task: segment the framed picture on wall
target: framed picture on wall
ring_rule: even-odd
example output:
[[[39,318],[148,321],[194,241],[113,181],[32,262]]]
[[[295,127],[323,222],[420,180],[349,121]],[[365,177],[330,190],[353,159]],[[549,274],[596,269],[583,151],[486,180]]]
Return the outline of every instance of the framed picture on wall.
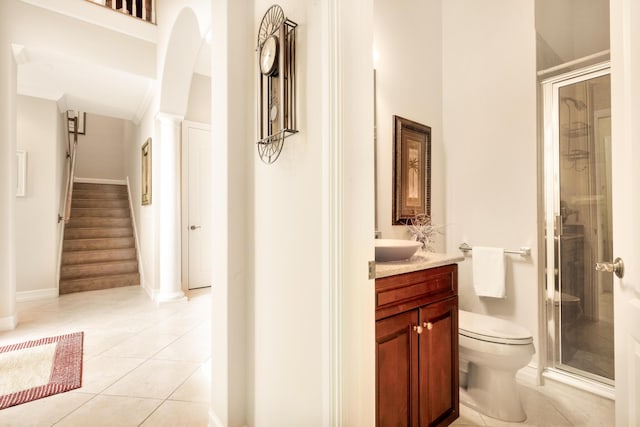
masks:
[[[74,114],[77,119],[78,125],[78,134],[85,135],[86,131],[86,112],[71,111],[72,115],[68,113],[68,118],[73,118]],[[68,124],[69,128],[69,132],[74,132],[75,121],[69,119]]]
[[[393,206],[392,225],[407,224],[410,219],[420,214],[431,216],[431,127],[394,115],[394,170],[393,193]]]
[[[141,153],[141,205],[151,205],[152,185],[152,152],[151,139],[150,136],[142,146]]]

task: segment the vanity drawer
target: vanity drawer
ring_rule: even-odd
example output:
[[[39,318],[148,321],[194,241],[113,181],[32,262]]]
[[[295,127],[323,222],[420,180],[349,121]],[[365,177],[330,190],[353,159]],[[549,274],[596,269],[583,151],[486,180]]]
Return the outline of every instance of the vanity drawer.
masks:
[[[375,280],[376,298],[376,319],[378,319],[452,296],[457,295],[457,264],[444,266],[386,277]]]

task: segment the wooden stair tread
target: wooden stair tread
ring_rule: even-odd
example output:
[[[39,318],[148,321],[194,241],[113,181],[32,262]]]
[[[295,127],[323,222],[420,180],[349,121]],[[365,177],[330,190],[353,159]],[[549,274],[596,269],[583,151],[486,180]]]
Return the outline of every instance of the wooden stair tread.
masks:
[[[65,240],[88,239],[105,238],[128,237],[133,236],[133,227],[88,227],[84,228],[80,227],[65,228]]]
[[[140,273],[128,273],[126,274],[122,274],[106,275],[98,277],[60,280],[60,294],[105,289],[120,287],[140,285]]]
[[[133,260],[137,259],[135,248],[120,248],[116,249],[96,250],[89,250],[67,251],[62,254],[62,265],[68,265],[92,263],[110,261]]]
[[[81,183],[75,182],[73,186],[74,191],[78,190],[81,191],[91,191],[103,193],[106,192],[121,192],[128,193],[126,184],[108,184],[86,183]]]
[[[130,227],[131,225],[131,218],[95,217],[72,217],[68,223],[66,224],[66,228],[86,228],[109,227],[115,228]]]
[[[131,218],[128,189],[126,185],[74,183],[71,213],[71,218],[65,227],[60,272],[59,293],[63,294],[75,292],[104,289],[116,287],[140,285],[139,268]]]
[[[74,198],[72,202],[72,209],[81,208],[102,208],[100,209],[116,208],[129,209],[129,200],[124,198],[118,199],[108,199],[90,198],[86,198],[78,199]]]
[[[101,218],[105,217],[112,218],[129,218],[130,213],[128,208],[117,208],[109,207],[111,208],[81,207],[72,207],[71,212],[71,218]]]
[[[128,193],[124,192],[97,192],[85,190],[74,190],[72,197],[80,199],[93,199],[91,200],[105,199],[128,200]]]
[[[137,259],[126,260],[99,262],[92,263],[74,264],[62,265],[60,274],[61,280],[109,276],[123,274],[134,273],[138,273],[138,268]]]
[[[77,239],[65,239],[63,242],[63,250],[73,251],[84,250],[92,250],[115,249],[128,248],[135,247],[135,242],[133,237],[115,237],[111,238],[99,238]]]

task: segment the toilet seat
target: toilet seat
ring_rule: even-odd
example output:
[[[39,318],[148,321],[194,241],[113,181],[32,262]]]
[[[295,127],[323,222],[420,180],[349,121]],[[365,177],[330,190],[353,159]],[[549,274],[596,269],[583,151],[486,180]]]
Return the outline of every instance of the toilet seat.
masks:
[[[564,305],[580,305],[581,301],[579,297],[569,294],[562,292],[555,291],[554,296],[554,305],[557,306],[561,304]]]
[[[515,345],[529,345],[534,341],[529,331],[515,323],[485,315],[459,310],[459,334],[466,337],[483,341],[500,344]]]

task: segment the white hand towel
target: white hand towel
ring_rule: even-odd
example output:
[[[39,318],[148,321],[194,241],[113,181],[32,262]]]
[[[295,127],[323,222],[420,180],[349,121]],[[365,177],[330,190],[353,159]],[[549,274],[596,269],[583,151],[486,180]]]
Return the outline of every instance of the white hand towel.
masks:
[[[473,266],[473,282],[475,291],[478,296],[498,298],[505,298],[506,294],[506,278],[504,248],[495,248],[474,246],[472,254]]]

